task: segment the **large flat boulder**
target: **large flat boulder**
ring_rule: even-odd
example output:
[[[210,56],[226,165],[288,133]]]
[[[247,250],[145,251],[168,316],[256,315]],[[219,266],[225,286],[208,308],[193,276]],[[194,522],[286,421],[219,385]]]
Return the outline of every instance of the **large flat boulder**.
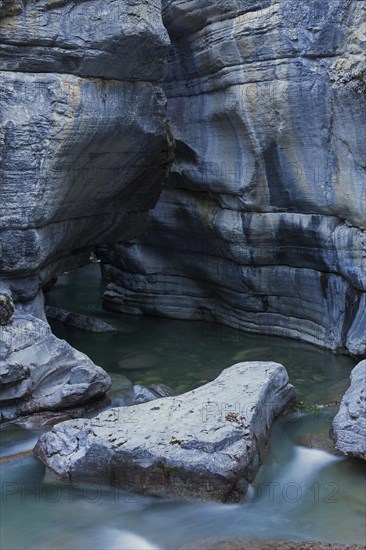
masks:
[[[287,372],[282,365],[272,362],[244,362],[225,369],[214,381],[178,397],[169,397],[130,407],[112,408],[91,419],[79,419],[61,423],[40,437],[34,452],[58,478],[74,482],[96,482],[113,485],[138,493],[167,497],[200,498],[226,502],[236,502],[245,494],[248,485],[253,479],[264,457],[268,443],[272,422],[280,413],[290,408],[294,400],[294,388],[289,384]]]
[[[333,431],[337,449],[343,453],[366,460],[366,360],[362,360],[351,372],[351,384],[349,388],[346,392],[341,402],[340,409],[333,422]]]

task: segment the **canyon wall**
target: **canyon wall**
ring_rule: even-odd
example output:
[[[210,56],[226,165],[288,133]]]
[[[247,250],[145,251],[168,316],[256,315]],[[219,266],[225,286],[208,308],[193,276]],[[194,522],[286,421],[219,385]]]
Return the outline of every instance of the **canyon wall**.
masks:
[[[104,276],[110,281],[105,296],[105,307],[122,312],[214,321],[249,331],[290,337],[310,342],[338,352],[359,355],[366,354],[366,185],[365,178],[366,96],[364,6],[362,2],[346,0],[300,2],[296,0],[224,0],[217,2],[165,0],[162,18],[173,43],[164,80],[169,116],[177,147],[175,160],[169,180],[152,214],[148,233],[143,237],[101,249]]]
[[[145,231],[148,211],[157,201],[170,163],[173,144],[166,117],[166,99],[159,83],[171,42],[162,22],[160,0],[26,0],[1,0],[0,5],[0,317],[1,330],[0,353],[0,399],[3,418],[12,420],[16,415],[82,401],[96,393],[103,393],[110,385],[109,377],[87,358],[81,359],[77,352],[51,335],[44,316],[42,286],[59,274],[87,264],[97,244],[130,239]],[[51,401],[41,401],[48,388],[55,392]]]
[[[135,237],[145,229],[148,209],[154,206],[162,187],[168,155],[166,112],[166,100],[157,81],[162,74],[170,41],[161,22],[160,1],[146,2],[86,0],[81,2],[40,0],[19,2],[19,9],[14,15],[0,18],[0,167],[2,208],[0,234],[0,278],[10,286],[15,301],[24,302],[36,296],[42,283],[62,272],[89,263],[89,257],[96,244]],[[2,1],[3,11],[9,3]]]

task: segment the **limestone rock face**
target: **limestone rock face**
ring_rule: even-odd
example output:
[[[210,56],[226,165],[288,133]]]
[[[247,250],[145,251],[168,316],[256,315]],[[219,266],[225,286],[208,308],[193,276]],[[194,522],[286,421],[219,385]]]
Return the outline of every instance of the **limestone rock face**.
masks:
[[[366,360],[362,360],[351,372],[351,384],[349,388],[342,399],[339,411],[333,421],[333,431],[335,439],[336,448],[344,454],[354,456],[366,460]]]
[[[166,397],[138,405],[110,409],[90,420],[80,419],[59,424],[52,431],[42,435],[35,448],[35,453],[57,477],[73,482],[80,481],[106,483],[140,493],[167,497],[200,498],[222,501],[238,501],[247,489],[248,482],[252,481],[264,457],[272,423],[275,417],[293,404],[294,390],[288,381],[287,372],[283,366],[273,362],[247,362],[237,364],[223,371],[214,381],[178,397]]]
[[[153,212],[148,234],[127,244],[116,244],[103,256],[105,274],[111,281],[105,297],[106,307],[123,312],[157,314],[176,318],[212,320],[254,332],[282,335],[311,342],[336,351],[358,355],[366,354],[366,179],[365,175],[366,101],[366,77],[363,51],[366,39],[362,26],[365,16],[364,3],[339,0],[306,3],[295,0],[226,1],[216,2],[165,0],[163,18],[173,44],[165,77],[164,89],[168,97],[168,110],[177,149],[169,182]]]
[[[156,0],[80,0],[3,0],[0,4],[0,10],[16,17],[2,19],[0,30],[1,41],[0,62],[3,69],[20,72],[73,74],[85,77],[97,77],[122,81],[155,82],[160,76],[165,64],[169,40],[161,18],[161,3]]]
[[[110,378],[101,368],[94,365],[90,359],[53,335],[48,324],[30,315],[16,314],[10,324],[0,327],[0,422],[19,420],[28,415],[45,411],[59,411],[60,409],[76,407],[108,391],[111,384]]]
[[[166,118],[166,99],[158,82],[163,70],[170,42],[162,22],[160,0],[39,0],[15,1],[1,0],[0,8],[0,281],[15,304],[16,313],[27,314],[45,320],[40,289],[59,274],[89,263],[95,245],[134,238],[145,230],[148,210],[155,205],[165,178],[173,145]],[[92,395],[94,383],[86,368],[77,373],[79,390]],[[50,406],[56,406],[56,397],[61,397],[60,405],[66,401],[57,390]],[[1,305],[1,324],[6,313]],[[58,355],[58,345],[52,351]]]
[[[34,298],[40,285],[58,274],[89,262],[90,253],[96,244],[128,239],[140,234],[146,228],[147,212],[157,201],[164,179],[172,142],[167,140],[166,99],[157,82],[162,73],[169,44],[169,39],[161,21],[160,2],[101,1],[95,0],[78,2],[41,0],[22,2],[22,13],[0,18],[0,175],[1,179],[0,276],[10,280],[15,302]]]

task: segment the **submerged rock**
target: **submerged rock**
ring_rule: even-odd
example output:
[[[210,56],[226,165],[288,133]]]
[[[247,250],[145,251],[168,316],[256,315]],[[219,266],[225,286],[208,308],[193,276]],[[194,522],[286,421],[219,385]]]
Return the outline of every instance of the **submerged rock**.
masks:
[[[74,349],[63,340],[60,340],[53,335],[48,324],[30,315],[15,315],[11,324],[1,327],[0,352],[0,422],[24,419],[24,416],[45,411],[59,411],[66,408],[78,407],[92,399],[107,392],[111,384],[109,376],[82,353]]]
[[[339,456],[341,453],[335,449],[334,441],[331,437],[329,426],[325,426],[320,430],[316,432],[310,432],[301,435],[298,439],[298,443],[303,446],[313,449],[317,449],[322,450],[335,455]]]
[[[113,332],[117,332],[117,329],[108,323],[93,317],[65,310],[64,309],[52,306],[45,306],[45,312],[48,319],[51,319],[84,331],[99,333]]]
[[[111,373],[110,375],[112,382],[112,384],[110,389],[110,393],[125,392],[131,388],[133,384],[125,375],[117,373]]]
[[[135,405],[143,403],[148,402],[164,397],[169,397],[174,396],[174,392],[167,386],[163,384],[154,384],[148,387],[139,384],[135,384],[129,391],[124,399],[124,405]]]
[[[31,448],[30,450],[22,451],[11,455],[3,456],[0,457],[0,465],[3,464],[9,463],[9,462],[22,460],[33,456],[33,453]]]
[[[168,497],[201,498],[219,501],[238,501],[246,492],[248,483],[252,481],[264,457],[269,438],[271,425],[275,417],[292,406],[294,399],[294,388],[289,384],[287,372],[283,366],[272,362],[249,362],[237,364],[226,369],[212,382],[178,397],[168,397],[132,407],[111,408],[90,420],[80,419],[59,424],[52,431],[42,435],[35,448],[35,453],[57,477],[73,482],[80,481],[90,481],[109,484],[138,493]]]
[[[151,353],[142,353],[130,353],[124,358],[118,361],[118,367],[123,370],[148,370],[152,369],[159,364],[160,360],[158,356]]]
[[[333,422],[333,430],[336,449],[344,454],[349,455],[366,460],[366,360],[363,360],[353,369],[350,376],[351,380],[351,384],[349,388],[346,392],[341,402],[340,409]]]

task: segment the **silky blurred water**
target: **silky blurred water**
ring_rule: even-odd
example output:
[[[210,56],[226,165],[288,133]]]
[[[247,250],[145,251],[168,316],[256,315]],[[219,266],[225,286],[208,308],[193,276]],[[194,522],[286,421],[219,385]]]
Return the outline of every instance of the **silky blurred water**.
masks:
[[[364,463],[302,446],[313,434],[323,437],[329,430],[336,407],[327,407],[320,411],[312,411],[312,404],[338,401],[348,385],[348,376],[355,363],[351,359],[334,355],[311,346],[280,338],[245,334],[219,325],[113,314],[102,309],[102,288],[98,266],[94,265],[62,277],[46,298],[50,304],[99,317],[124,331],[106,335],[91,334],[54,324],[53,329],[57,335],[87,354],[110,373],[114,382],[111,404],[117,404],[130,384],[162,382],[181,393],[215,378],[225,368],[242,360],[273,360],[284,364],[304,406],[301,412],[277,421],[273,427],[271,450],[244,502],[236,505],[223,505],[200,501],[191,503],[144,497],[90,484],[81,486],[71,486],[44,480],[44,467],[36,458],[31,457],[0,463],[2,499],[1,503],[0,550],[36,549],[59,550],[69,549],[140,550],[152,548],[175,549],[209,538],[234,538],[272,540],[308,540],[365,543],[365,499],[366,487]],[[0,431],[2,457],[32,448],[39,434],[19,429]]]

